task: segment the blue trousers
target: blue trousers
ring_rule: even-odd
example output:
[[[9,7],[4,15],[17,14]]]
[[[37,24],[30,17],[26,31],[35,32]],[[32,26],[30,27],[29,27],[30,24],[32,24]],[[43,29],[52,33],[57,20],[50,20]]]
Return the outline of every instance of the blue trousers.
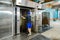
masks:
[[[32,23],[30,22],[27,23],[27,28],[32,28]]]

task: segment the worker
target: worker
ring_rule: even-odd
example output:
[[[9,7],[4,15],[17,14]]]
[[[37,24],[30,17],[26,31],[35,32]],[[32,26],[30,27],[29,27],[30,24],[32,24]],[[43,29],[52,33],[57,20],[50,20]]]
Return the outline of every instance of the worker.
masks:
[[[27,20],[27,24],[28,32],[29,32],[28,36],[31,35],[31,31],[32,25],[30,13],[30,11],[27,12],[27,18],[26,16]]]
[[[28,30],[28,34],[29,32],[28,36],[32,35],[31,34],[32,23],[31,20],[30,11],[28,11],[26,17],[22,16],[23,19],[26,19],[26,26]]]

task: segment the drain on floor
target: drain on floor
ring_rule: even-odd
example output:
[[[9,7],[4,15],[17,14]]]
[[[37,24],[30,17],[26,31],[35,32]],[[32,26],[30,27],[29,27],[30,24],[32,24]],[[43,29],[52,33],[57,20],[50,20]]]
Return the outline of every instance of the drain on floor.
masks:
[[[38,35],[33,38],[29,40],[50,40],[50,39],[42,35]]]

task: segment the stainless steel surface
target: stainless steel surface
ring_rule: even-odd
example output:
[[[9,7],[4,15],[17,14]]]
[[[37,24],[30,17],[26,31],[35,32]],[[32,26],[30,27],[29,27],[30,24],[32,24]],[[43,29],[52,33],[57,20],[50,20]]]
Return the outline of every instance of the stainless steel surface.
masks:
[[[17,7],[17,33],[20,33],[20,27],[21,23],[20,20],[21,22],[20,15],[20,7]]]
[[[12,35],[12,14],[8,13],[10,11],[7,11],[3,12],[5,11],[0,11],[0,38],[7,36]]]
[[[13,9],[12,6],[8,6],[7,4],[0,4],[0,40],[1,38],[7,37],[12,35],[12,27],[14,27],[12,26],[12,22],[13,22],[13,17],[12,17],[13,16]],[[1,1],[1,0],[0,0]],[[2,1],[3,1],[3,0]],[[12,4],[11,4],[12,5]]]

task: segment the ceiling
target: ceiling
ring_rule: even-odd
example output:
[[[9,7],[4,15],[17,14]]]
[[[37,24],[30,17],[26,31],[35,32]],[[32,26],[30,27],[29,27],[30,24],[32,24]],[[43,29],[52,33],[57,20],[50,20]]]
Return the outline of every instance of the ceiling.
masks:
[[[43,4],[46,3],[54,1],[55,0],[44,0]],[[57,4],[55,5],[53,5],[52,8],[56,8],[54,7],[60,8],[60,3],[59,5]],[[17,0],[12,0],[14,4],[14,2]]]

